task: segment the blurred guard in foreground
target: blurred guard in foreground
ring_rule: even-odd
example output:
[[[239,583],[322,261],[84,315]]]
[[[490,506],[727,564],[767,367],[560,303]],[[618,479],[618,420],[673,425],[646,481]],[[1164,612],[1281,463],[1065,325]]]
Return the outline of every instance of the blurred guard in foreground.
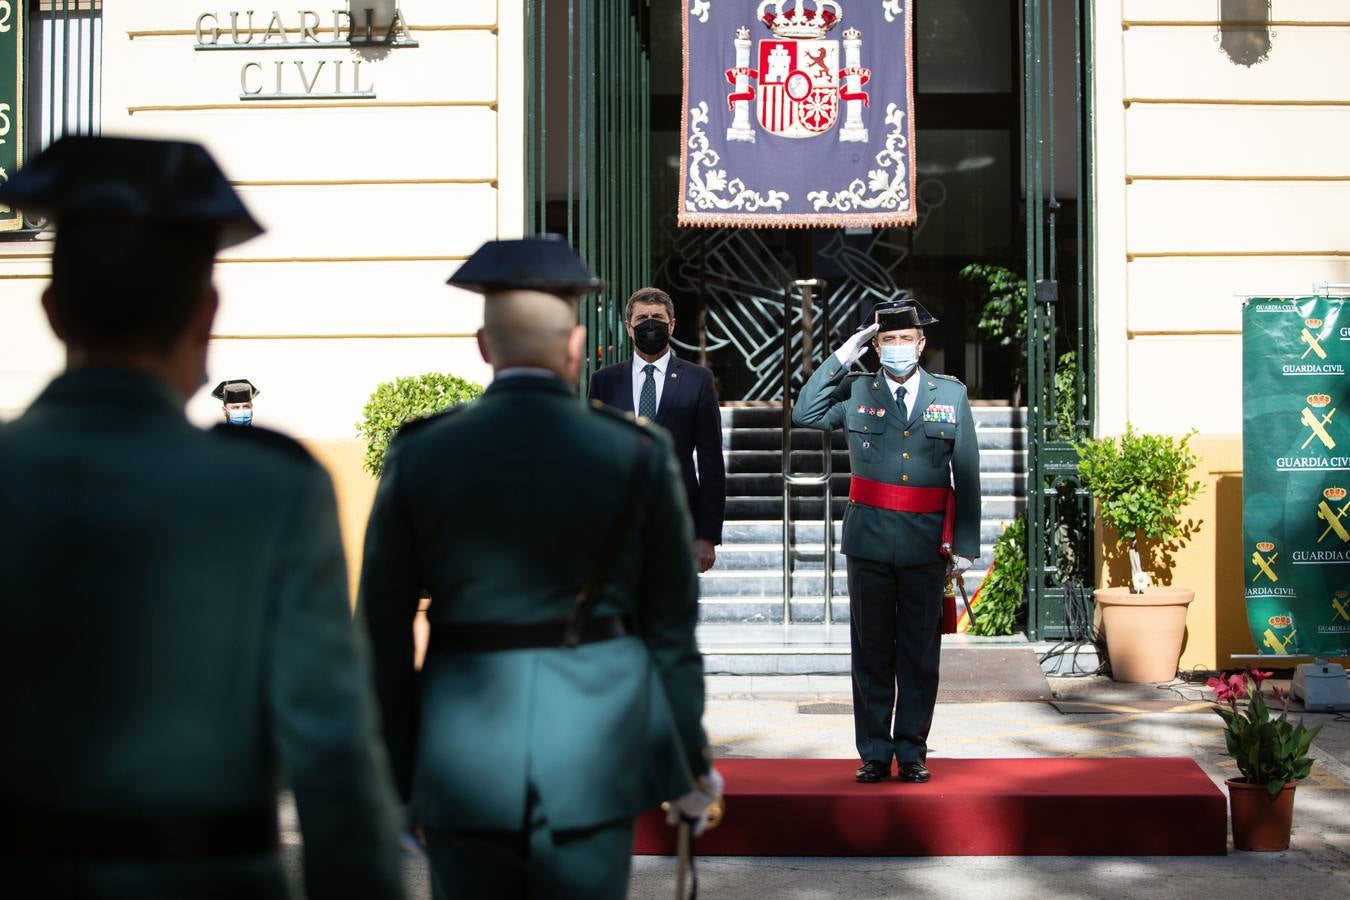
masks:
[[[277,794],[280,771],[296,796],[304,840],[305,886],[308,898],[400,898],[403,894],[392,799],[368,693],[368,675],[351,620],[332,489],[327,474],[296,442],[264,429],[194,429],[183,415],[186,401],[201,385],[217,296],[210,279],[216,251],[261,232],[205,149],[193,144],[70,136],[58,141],[0,188],[0,202],[54,219],[58,229],[44,309],[67,352],[66,369],[17,420],[0,426],[0,719],[0,893],[18,898],[281,898],[291,895],[278,849]],[[221,571],[223,550],[243,548],[250,564]],[[268,502],[239,502],[240,487]]]
[[[460,268],[450,283],[486,295],[479,347],[496,377],[479,400],[404,427],[390,447],[368,528],[359,604],[372,636],[377,687],[396,777],[411,803],[410,821],[424,831],[436,898],[623,898],[627,890],[635,814],[672,798],[679,813],[697,819],[721,789],[710,766],[701,721],[704,697],[702,661],[695,643],[697,587],[689,520],[677,462],[665,434],[598,405],[582,406],[574,395],[586,333],[577,321],[577,299],[602,284],[566,244],[555,238],[488,242]],[[412,624],[423,589],[430,593],[431,635],[424,669],[414,672]]]

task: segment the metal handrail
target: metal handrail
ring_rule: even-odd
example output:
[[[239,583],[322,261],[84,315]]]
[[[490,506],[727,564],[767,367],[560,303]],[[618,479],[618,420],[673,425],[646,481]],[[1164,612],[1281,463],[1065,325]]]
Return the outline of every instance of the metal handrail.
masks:
[[[792,528],[791,487],[824,485],[824,573],[823,591],[825,624],[832,624],[833,566],[832,462],[833,448],[833,432],[821,432],[823,458],[822,473],[818,475],[801,475],[792,473],[791,464],[792,399],[791,394],[793,368],[792,364],[791,303],[793,287],[800,292],[802,299],[800,326],[803,372],[808,378],[813,370],[813,339],[815,290],[824,288],[825,282],[820,279],[801,279],[793,282],[784,292],[783,401],[781,472],[783,483],[783,624],[791,623],[793,533]],[[821,317],[826,346],[830,332],[827,303],[821,298]]]

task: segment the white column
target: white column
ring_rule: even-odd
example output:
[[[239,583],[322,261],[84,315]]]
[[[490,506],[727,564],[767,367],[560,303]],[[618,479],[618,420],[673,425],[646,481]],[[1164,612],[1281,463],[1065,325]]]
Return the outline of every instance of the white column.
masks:
[[[845,82],[849,93],[858,93],[862,87],[862,76],[855,71],[860,67],[861,47],[861,33],[856,29],[847,29],[843,35],[843,42],[846,70],[854,70],[855,74],[845,75]],[[845,121],[839,132],[840,142],[868,142],[868,132],[862,121],[862,100],[847,100],[845,104]]]
[[[735,52],[735,65],[737,72],[734,88],[737,94],[745,94],[749,89],[749,78],[744,71],[749,65],[751,42],[748,28],[743,26],[738,29],[734,42]],[[727,141],[755,142],[756,137],[750,123],[750,101],[743,99],[734,101],[734,116],[732,124],[727,130]]]

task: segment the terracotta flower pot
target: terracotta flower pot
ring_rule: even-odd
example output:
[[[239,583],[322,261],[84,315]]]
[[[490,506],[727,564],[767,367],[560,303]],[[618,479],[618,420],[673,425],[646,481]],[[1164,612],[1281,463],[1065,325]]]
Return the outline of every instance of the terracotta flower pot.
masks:
[[[1185,631],[1187,609],[1194,597],[1194,591],[1175,587],[1152,586],[1142,594],[1131,594],[1128,588],[1107,588],[1094,591],[1094,598],[1101,612],[1112,676],[1116,681],[1136,683],[1156,683],[1170,681],[1175,677]]]
[[[1250,784],[1238,779],[1228,779],[1233,841],[1235,850],[1256,851],[1281,851],[1289,848],[1296,786],[1296,782],[1288,782],[1279,793],[1272,797],[1263,784]]]

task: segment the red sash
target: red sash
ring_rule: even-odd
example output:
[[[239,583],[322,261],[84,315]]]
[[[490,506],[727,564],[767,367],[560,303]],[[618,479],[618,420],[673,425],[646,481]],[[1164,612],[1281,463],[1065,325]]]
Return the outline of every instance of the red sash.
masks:
[[[897,512],[922,513],[945,512],[940,549],[944,556],[950,555],[954,531],[955,504],[954,493],[950,487],[913,487],[873,481],[854,474],[851,478],[849,496],[851,502]]]

